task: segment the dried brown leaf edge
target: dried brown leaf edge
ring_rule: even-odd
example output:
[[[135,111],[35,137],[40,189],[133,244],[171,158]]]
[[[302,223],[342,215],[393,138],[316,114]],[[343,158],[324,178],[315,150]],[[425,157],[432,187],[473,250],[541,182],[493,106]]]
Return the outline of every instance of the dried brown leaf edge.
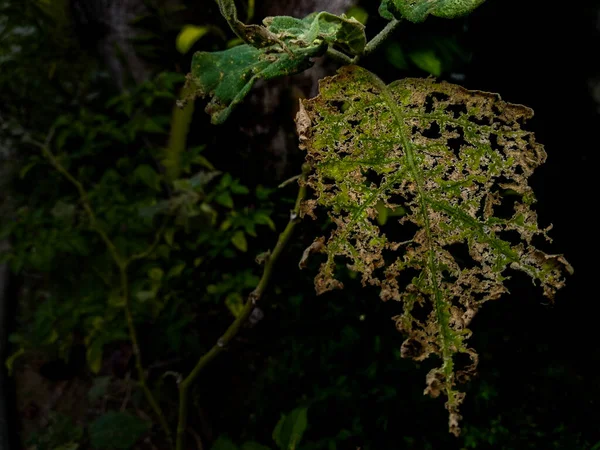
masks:
[[[304,253],[302,266],[309,254],[317,251],[327,254],[314,281],[318,294],[344,286],[335,276],[336,262],[346,262],[349,269],[361,273],[363,285],[379,286],[381,299],[403,302],[403,314],[393,318],[397,327],[406,337],[401,347],[401,355],[421,362],[433,353],[441,358],[441,366],[430,371],[426,378],[426,393],[436,398],[442,392],[446,397],[450,432],[459,435],[459,407],[465,395],[456,388],[474,373],[478,356],[466,343],[471,332],[467,327],[483,303],[496,299],[506,292],[507,269],[523,271],[542,287],[545,295],[551,299],[564,284],[564,274],[573,271],[562,255],[548,255],[534,247],[531,240],[538,235],[548,240],[547,230],[538,228],[536,213],[530,208],[536,200],[527,179],[546,158],[544,148],[521,125],[534,114],[529,108],[504,102],[495,94],[467,90],[459,86],[430,79],[403,79],[387,85],[371,72],[357,66],[345,66],[335,76],[322,79],[318,97],[302,101],[296,121],[301,145],[312,170],[307,182],[315,196],[302,204],[302,214],[314,217],[317,206],[326,208],[335,228],[328,238],[321,237]],[[406,212],[395,226],[403,227],[406,238],[396,242],[387,237],[376,219],[382,205],[390,211],[402,207]],[[455,356],[462,353],[470,357],[470,364],[459,368]]]

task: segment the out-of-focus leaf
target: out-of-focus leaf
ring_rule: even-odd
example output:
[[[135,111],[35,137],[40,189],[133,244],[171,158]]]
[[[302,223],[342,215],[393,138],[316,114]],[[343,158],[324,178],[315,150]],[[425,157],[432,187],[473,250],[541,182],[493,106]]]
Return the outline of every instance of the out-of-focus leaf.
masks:
[[[408,55],[411,60],[416,66],[432,75],[439,77],[442,71],[442,62],[436,54],[434,50],[430,49],[426,49],[424,50],[416,50],[409,53]]]
[[[92,386],[88,392],[88,397],[89,401],[93,403],[93,402],[97,401],[105,395],[109,386],[111,377],[109,376],[98,377],[94,378]]]
[[[185,25],[182,29],[178,35],[176,39],[176,47],[178,51],[182,54],[187,53],[197,41],[211,31],[211,27],[205,26]]]
[[[280,450],[295,450],[297,447],[307,426],[307,407],[299,407],[287,414],[282,416],[275,427],[272,435],[273,439]]]
[[[219,436],[216,441],[212,444],[211,450],[238,450],[238,446],[229,438],[226,436]]]
[[[244,307],[244,302],[242,296],[237,292],[232,292],[225,298],[225,303],[227,307],[235,318],[239,317]]]
[[[241,231],[238,231],[232,236],[231,241],[235,247],[239,250],[243,252],[247,252],[247,242],[244,231],[239,230]]]
[[[131,448],[142,435],[147,432],[150,427],[150,423],[139,418],[126,413],[118,412],[108,412],[92,422],[89,428],[90,442],[93,449],[98,450],[112,450],[110,449],[125,450]]]

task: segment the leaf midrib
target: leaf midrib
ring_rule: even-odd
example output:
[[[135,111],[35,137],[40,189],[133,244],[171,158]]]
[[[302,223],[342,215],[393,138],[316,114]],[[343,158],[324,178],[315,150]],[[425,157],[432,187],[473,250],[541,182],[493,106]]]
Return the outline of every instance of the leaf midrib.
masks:
[[[438,272],[435,262],[434,241],[427,212],[426,196],[424,191],[422,174],[415,161],[415,155],[412,147],[412,143],[406,134],[403,114],[397,106],[387,85],[373,73],[368,72],[372,83],[381,91],[384,100],[393,115],[398,128],[402,146],[405,152],[409,172],[413,175],[417,188],[421,213],[423,220],[428,246],[430,277],[435,296],[434,304],[440,331],[444,373],[445,377],[446,391],[450,405],[454,404],[454,396],[452,391],[450,378],[452,373],[452,353],[450,347],[451,338],[448,320],[448,305],[444,301],[442,292],[438,282]]]

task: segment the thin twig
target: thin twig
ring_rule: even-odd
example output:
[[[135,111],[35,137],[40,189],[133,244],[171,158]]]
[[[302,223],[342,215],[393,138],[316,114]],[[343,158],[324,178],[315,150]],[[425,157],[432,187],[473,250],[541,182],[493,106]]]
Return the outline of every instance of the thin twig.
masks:
[[[367,56],[376,50],[382,42],[384,42],[401,22],[397,19],[393,19],[374,37],[367,43],[362,54],[351,57],[329,46],[326,52],[327,55],[338,62],[346,65],[357,64],[361,57]]]
[[[303,173],[300,179],[300,185],[294,209],[290,213],[290,218],[286,227],[280,235],[273,250],[265,263],[262,276],[257,286],[250,294],[240,314],[231,324],[210,350],[203,355],[189,374],[179,385],[179,415],[176,436],[176,450],[183,450],[187,425],[188,403],[188,390],[201,372],[212,360],[222,352],[230,341],[237,335],[268,287],[276,263],[290,239],[293,231],[299,220],[300,209],[301,203],[306,194],[305,180],[308,172],[308,167],[303,167]]]
[[[156,233],[153,241],[151,245],[144,251],[133,255],[129,258],[128,263],[140,259],[144,259],[150,255],[156,248],[162,236],[164,231],[165,231],[167,222],[165,220]]]
[[[136,330],[134,324],[129,299],[129,289],[127,272],[128,264],[128,260],[120,254],[117,248],[99,223],[89,201],[89,196],[82,184],[63,166],[50,149],[50,145],[56,128],[52,127],[44,143],[42,143],[29,139],[29,142],[39,147],[44,155],[50,162],[58,172],[62,174],[77,189],[81,202],[90,222],[91,227],[100,237],[105,244],[110,253],[115,264],[119,268],[121,293],[123,300],[125,313],[130,339],[132,343],[139,380],[138,382],[144,393],[148,402],[156,415],[166,435],[171,447],[173,446],[172,441],[172,435],[164,414],[146,383],[146,376],[143,368]]]
[[[384,42],[400,23],[400,21],[396,19],[393,19],[386,25],[382,31],[381,31],[374,37],[368,42],[366,46],[362,56],[366,56],[373,52],[382,42]]]

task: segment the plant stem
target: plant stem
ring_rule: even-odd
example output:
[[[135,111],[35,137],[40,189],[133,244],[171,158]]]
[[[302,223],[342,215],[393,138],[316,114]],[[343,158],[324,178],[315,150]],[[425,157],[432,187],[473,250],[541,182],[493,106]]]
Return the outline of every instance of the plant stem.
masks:
[[[51,130],[44,144],[30,140],[30,142],[40,147],[45,157],[49,160],[56,170],[75,186],[78,192],[81,202],[90,222],[92,228],[100,237],[109,251],[115,264],[118,268],[120,276],[121,292],[124,305],[125,316],[133,349],[134,357],[139,379],[139,384],[166,435],[172,449],[173,446],[172,435],[164,414],[147,385],[145,372],[143,368],[137,334],[134,323],[129,300],[129,287],[127,271],[128,267],[128,261],[120,253],[108,235],[100,226],[89,201],[89,197],[84,187],[59,161],[51,151],[49,145],[55,130]]]
[[[301,203],[306,194],[305,180],[309,169],[303,166],[303,173],[300,178],[300,185],[294,209],[291,212],[288,224],[280,235],[272,252],[267,258],[260,281],[256,287],[250,294],[240,314],[231,324],[208,352],[201,356],[195,366],[185,379],[179,383],[179,410],[176,440],[176,450],[184,450],[188,410],[188,390],[201,372],[211,361],[223,351],[228,343],[236,336],[265,292],[271,279],[275,265],[290,239],[293,231],[299,220],[300,209]]]
[[[352,64],[356,61],[358,57],[356,56],[352,58],[342,52],[339,51],[334,49],[333,47],[329,46],[327,49],[326,54],[334,60],[343,64],[347,65]]]
[[[366,56],[375,51],[378,46],[389,37],[389,36],[396,28],[399,25],[400,21],[396,19],[393,19],[386,25],[382,31],[381,31],[374,37],[368,42],[363,53],[363,56]]]
[[[332,46],[328,47],[326,54],[333,59],[343,64],[349,65],[350,64],[356,64],[361,57],[369,55],[376,50],[381,43],[385,41],[396,28],[399,25],[400,21],[396,19],[393,19],[374,37],[367,43],[362,54],[357,55],[352,58],[342,52],[335,50]]]
[[[127,265],[119,268],[120,273],[122,297],[124,305],[125,314],[130,338],[132,345],[136,367],[139,379],[138,383],[152,409],[158,418],[159,422],[165,433],[172,449],[173,445],[171,431],[163,412],[148,386],[146,380],[146,375],[143,367],[140,348],[129,300],[129,285],[127,271]]]

